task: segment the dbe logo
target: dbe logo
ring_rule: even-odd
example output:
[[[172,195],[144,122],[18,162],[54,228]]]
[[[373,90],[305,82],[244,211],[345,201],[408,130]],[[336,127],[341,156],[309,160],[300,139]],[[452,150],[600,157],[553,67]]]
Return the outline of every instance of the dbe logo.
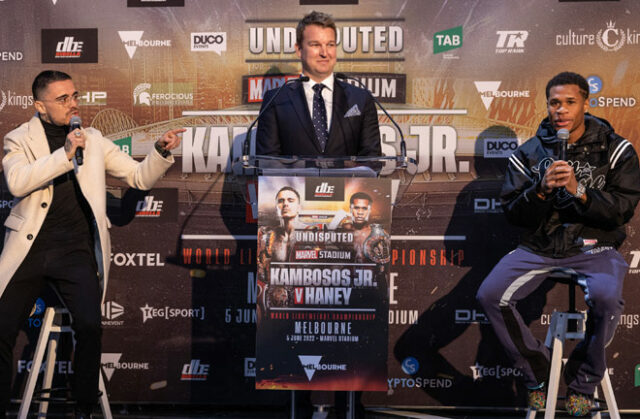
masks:
[[[199,359],[192,359],[190,364],[184,364],[181,375],[181,381],[207,381],[210,365],[211,364],[202,364]]]
[[[328,181],[324,179],[314,178],[307,178],[305,181],[305,198],[308,200],[314,200],[318,201],[321,200],[342,201],[344,198],[344,179],[339,179]]]
[[[496,31],[498,39],[495,52],[496,54],[513,53],[524,53],[524,43],[528,37],[529,33],[528,31],[516,30],[512,30],[508,31]]]
[[[154,221],[161,221],[172,222],[177,220],[178,189],[172,188],[159,188],[153,190],[146,196],[136,204],[135,215],[136,219]]]
[[[463,37],[462,26],[459,26],[434,33],[433,44],[433,53],[436,54],[451,50],[456,49],[461,47],[463,42]]]
[[[484,158],[508,158],[518,147],[518,142],[517,138],[499,138],[495,139],[484,139]]]
[[[136,210],[135,217],[146,217],[157,218],[161,216],[162,211],[163,201],[158,200],[154,200],[154,195],[145,196],[144,200],[138,202],[136,206]]]
[[[220,55],[222,52],[227,50],[227,37],[226,32],[200,32],[198,33],[191,33],[191,51],[201,52],[202,51],[212,51]]]
[[[41,33],[42,57],[42,63],[98,63],[98,29],[42,29]]]

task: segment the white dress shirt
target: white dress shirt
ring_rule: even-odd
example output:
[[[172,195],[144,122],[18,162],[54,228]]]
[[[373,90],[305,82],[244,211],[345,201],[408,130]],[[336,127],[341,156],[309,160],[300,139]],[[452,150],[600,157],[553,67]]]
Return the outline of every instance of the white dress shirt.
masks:
[[[321,82],[326,87],[322,89],[321,93],[325,103],[327,120],[327,128],[330,133],[330,131],[332,116],[333,94],[334,84],[334,75],[333,73]],[[314,93],[313,86],[317,83],[310,78],[308,82],[303,82],[303,86],[309,110],[312,114]],[[313,115],[311,114],[311,118],[313,119]]]

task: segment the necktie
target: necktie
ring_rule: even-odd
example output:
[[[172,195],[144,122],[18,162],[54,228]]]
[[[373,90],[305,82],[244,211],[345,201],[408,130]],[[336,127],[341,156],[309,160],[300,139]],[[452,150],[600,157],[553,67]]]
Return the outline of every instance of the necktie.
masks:
[[[321,93],[322,89],[326,87],[325,85],[318,83],[313,86],[314,93],[313,100],[313,104],[312,121],[316,135],[320,145],[321,150],[324,152],[328,139],[328,127],[325,103]]]

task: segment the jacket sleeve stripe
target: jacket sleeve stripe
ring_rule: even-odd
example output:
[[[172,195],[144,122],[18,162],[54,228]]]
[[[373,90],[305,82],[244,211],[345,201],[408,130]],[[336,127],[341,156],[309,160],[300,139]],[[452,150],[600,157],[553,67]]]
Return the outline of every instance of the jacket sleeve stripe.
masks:
[[[528,177],[530,177],[526,170],[526,169],[522,162],[521,162],[512,154],[509,158],[510,162],[512,163],[514,167],[524,175]]]
[[[623,153],[625,149],[631,145],[630,142],[625,139],[618,145],[616,149],[612,155],[610,159],[611,169],[614,169],[617,162],[620,157]]]

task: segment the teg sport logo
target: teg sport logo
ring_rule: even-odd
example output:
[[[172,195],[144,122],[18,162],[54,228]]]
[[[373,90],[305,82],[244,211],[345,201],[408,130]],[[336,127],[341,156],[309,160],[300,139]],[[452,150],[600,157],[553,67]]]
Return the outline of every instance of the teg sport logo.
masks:
[[[200,32],[196,33],[191,33],[191,51],[198,52],[204,52],[211,51],[220,55],[227,50],[227,36],[226,32]]]

